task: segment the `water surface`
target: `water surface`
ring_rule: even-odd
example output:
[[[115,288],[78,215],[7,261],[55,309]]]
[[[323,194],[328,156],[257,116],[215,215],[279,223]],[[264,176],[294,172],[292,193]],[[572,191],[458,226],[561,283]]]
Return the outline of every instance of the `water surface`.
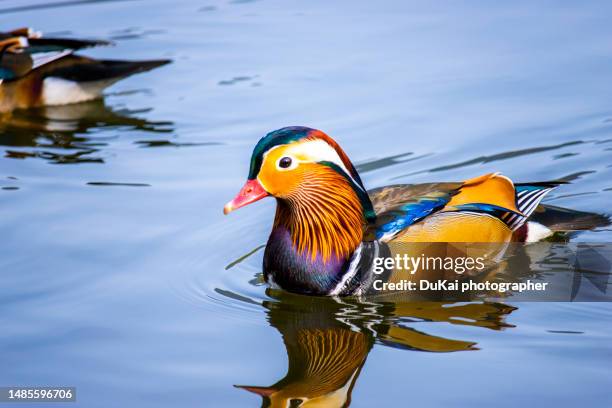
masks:
[[[0,219],[2,284],[0,288],[0,385],[76,385],[78,407],[132,406],[258,406],[272,388],[296,399],[317,388],[307,363],[318,356],[337,365],[314,365],[356,406],[532,406],[611,406],[612,306],[608,303],[473,303],[373,305],[298,297],[267,291],[260,279],[262,250],[236,264],[236,260],[265,243],[273,217],[272,199],[223,217],[222,208],[245,181],[252,146],[268,131],[291,124],[318,127],[337,139],[357,165],[368,188],[397,183],[461,180],[497,170],[520,182],[565,178],[572,181],[546,198],[552,204],[606,214],[612,195],[612,6],[606,2],[515,2],[507,4],[439,2],[205,1],[57,1],[2,1],[0,15],[3,27],[30,25],[49,34],[111,38],[117,47],[87,50],[88,55],[110,58],[173,58],[171,65],[125,80],[110,89],[104,101],[21,113],[2,125],[0,141]],[[611,242],[612,232],[606,228],[574,236],[575,241]]]

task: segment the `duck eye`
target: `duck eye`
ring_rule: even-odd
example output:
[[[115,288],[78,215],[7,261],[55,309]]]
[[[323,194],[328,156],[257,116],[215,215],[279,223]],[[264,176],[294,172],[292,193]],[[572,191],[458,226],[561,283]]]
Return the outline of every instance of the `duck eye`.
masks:
[[[290,167],[292,163],[292,159],[289,157],[282,157],[279,161],[278,165],[279,165],[280,168],[288,168]]]

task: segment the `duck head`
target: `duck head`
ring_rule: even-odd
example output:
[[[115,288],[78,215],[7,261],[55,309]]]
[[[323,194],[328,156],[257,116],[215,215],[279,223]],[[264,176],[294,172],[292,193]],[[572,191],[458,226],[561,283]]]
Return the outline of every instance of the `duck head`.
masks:
[[[364,228],[375,217],[372,205],[358,173],[346,154],[333,139],[321,131],[305,127],[287,127],[269,133],[258,142],[252,154],[247,182],[234,199],[224,206],[225,214],[269,196],[276,198],[277,206],[273,229],[267,246],[283,241],[290,242],[276,247],[278,251],[292,253],[287,255],[292,263],[308,262],[321,264],[320,268],[331,262],[337,265],[348,259],[362,241]]]

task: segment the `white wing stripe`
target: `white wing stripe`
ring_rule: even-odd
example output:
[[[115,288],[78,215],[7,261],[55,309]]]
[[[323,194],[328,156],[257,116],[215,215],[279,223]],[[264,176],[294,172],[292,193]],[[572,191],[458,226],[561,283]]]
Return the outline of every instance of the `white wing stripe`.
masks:
[[[48,52],[32,54],[31,56],[33,61],[33,65],[32,69],[35,69],[39,67],[61,58],[72,53],[72,50],[65,50],[61,52]]]

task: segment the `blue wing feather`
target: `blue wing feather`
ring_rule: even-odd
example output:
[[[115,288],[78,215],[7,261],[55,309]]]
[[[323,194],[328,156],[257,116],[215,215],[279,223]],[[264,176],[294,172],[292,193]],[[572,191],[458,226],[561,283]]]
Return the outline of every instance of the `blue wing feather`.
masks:
[[[417,201],[408,203],[400,206],[395,209],[384,214],[381,218],[386,220],[376,228],[376,238],[379,239],[386,235],[393,235],[397,233],[441,208],[450,200],[450,196],[444,196],[442,197],[424,197],[417,199]]]

